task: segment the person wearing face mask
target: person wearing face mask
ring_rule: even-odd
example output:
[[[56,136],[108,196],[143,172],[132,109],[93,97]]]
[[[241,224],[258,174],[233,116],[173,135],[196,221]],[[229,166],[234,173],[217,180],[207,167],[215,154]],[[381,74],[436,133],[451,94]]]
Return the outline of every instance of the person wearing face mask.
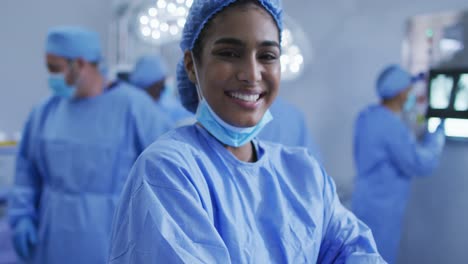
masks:
[[[120,192],[134,162],[142,151],[160,135],[170,129],[170,124],[154,106],[151,100],[132,86],[122,83],[107,84],[98,67],[101,57],[99,38],[97,33],[84,28],[72,26],[50,28],[46,42],[46,60],[49,71],[49,86],[54,94],[33,110],[24,128],[17,158],[15,181],[9,205],[9,218],[13,231],[13,240],[16,251],[22,260],[27,263],[104,263],[107,258],[111,221]]]
[[[175,129],[161,137],[140,156],[128,178],[113,222],[109,263],[254,263],[385,263],[379,255],[370,230],[349,211],[342,206],[337,196],[334,182],[304,147],[289,147],[256,139],[257,134],[274,118],[269,110],[278,92],[281,72],[280,56],[281,52],[282,13],[281,2],[277,0],[195,0],[189,12],[182,36],[181,47],[184,55],[177,67],[178,88],[184,106],[196,115],[197,123]]]
[[[181,104],[179,100],[175,97],[167,83],[166,79],[168,74],[166,65],[160,56],[156,55],[146,55],[139,58],[133,70],[129,76],[129,82],[135,86],[144,90],[157,104],[161,109],[176,126],[186,123],[193,119],[193,114],[187,111]]]
[[[427,132],[422,142],[418,142],[410,130],[401,119],[401,112],[410,110],[416,104],[416,98],[411,90],[412,83],[417,79],[397,65],[388,65],[380,74],[377,80],[377,91],[382,103],[367,108],[360,113],[355,125],[354,152],[354,157],[357,170],[354,193],[352,199],[352,211],[371,228],[380,252],[385,260],[390,263],[395,263],[398,249],[401,230],[401,225],[409,193],[411,179],[417,176],[430,175],[437,166],[445,141],[443,122],[434,133]]]

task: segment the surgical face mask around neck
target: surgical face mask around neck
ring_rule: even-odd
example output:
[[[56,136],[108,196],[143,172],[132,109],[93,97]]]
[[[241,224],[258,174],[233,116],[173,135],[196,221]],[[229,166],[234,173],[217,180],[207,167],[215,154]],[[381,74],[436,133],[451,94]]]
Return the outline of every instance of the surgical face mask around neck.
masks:
[[[68,99],[74,97],[76,92],[76,87],[68,85],[65,80],[65,77],[63,73],[50,73],[48,79],[49,86],[52,91],[53,94],[60,97]]]
[[[415,107],[417,100],[417,98],[415,94],[411,92],[410,94],[409,92],[407,99],[404,104],[403,107],[403,111],[408,112],[409,112]]]
[[[216,114],[210,107],[206,100],[202,100],[199,104],[197,109],[196,116],[197,121],[215,137],[220,141],[225,144],[234,147],[239,147],[244,145],[248,143],[255,137],[260,133],[264,126],[270,122],[273,118],[269,110],[264,114],[263,118],[259,121],[257,125],[250,127],[237,127],[230,125],[224,121],[219,117]]]
[[[249,127],[236,127],[227,123],[218,116],[212,109],[202,95],[202,89],[199,82],[198,73],[196,68],[195,61],[192,53],[192,57],[194,64],[195,73],[197,81],[197,85],[196,85],[199,98],[199,101],[196,113],[196,120],[216,138],[223,143],[229,146],[236,147],[242,146],[248,143],[261,132],[264,126],[270,122],[273,118],[270,111],[267,110],[260,121],[255,126]]]

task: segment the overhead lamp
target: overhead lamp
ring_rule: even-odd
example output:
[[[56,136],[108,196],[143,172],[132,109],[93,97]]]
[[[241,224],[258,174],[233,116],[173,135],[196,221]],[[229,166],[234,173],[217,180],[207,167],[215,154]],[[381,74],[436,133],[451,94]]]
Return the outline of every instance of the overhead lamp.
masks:
[[[282,48],[281,62],[282,80],[292,80],[298,78],[303,72],[306,61],[310,55],[310,46],[304,33],[300,27],[294,22],[292,18],[285,16],[284,19],[284,29],[283,29],[281,46]]]
[[[143,6],[137,14],[136,24],[137,34],[142,40],[148,43],[161,45],[170,42],[180,40],[182,30],[185,24],[189,9],[193,3],[193,0],[159,0],[152,4]]]

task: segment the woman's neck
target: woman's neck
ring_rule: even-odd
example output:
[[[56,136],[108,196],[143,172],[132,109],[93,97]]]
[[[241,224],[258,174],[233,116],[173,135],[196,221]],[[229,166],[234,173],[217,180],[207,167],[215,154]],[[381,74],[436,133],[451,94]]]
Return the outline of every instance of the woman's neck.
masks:
[[[245,162],[253,162],[257,161],[257,157],[255,149],[251,140],[250,142],[240,147],[234,147],[225,145],[225,148],[229,151],[238,159]]]

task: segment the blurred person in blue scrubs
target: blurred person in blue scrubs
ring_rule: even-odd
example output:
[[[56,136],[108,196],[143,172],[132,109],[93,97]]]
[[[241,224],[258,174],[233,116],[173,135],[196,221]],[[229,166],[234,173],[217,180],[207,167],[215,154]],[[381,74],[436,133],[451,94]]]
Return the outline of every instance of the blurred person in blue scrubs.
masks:
[[[181,48],[184,54],[177,68],[178,87],[182,102],[187,109],[196,113],[197,123],[173,130],[160,138],[143,153],[134,165],[126,184],[113,222],[109,263],[184,263],[385,263],[379,255],[369,228],[342,206],[336,193],[335,184],[304,147],[290,147],[258,140],[255,136],[273,119],[269,109],[279,91],[282,20],[281,3],[277,0],[194,0],[182,34]]]
[[[119,196],[132,165],[143,150],[159,136],[169,129],[169,121],[154,107],[151,100],[133,87],[122,83],[107,83],[98,66],[101,59],[101,48],[98,34],[85,28],[70,26],[52,27],[48,33],[46,43],[46,60],[49,73],[49,85],[53,94],[31,112],[24,129],[17,159],[15,182],[8,210],[15,248],[21,259],[28,263],[104,263],[108,255],[110,229],[113,215]]]
[[[172,92],[166,81],[168,73],[167,68],[162,58],[157,55],[146,55],[139,58],[133,70],[129,75],[129,82],[135,86],[145,90],[147,93],[157,104],[175,125],[182,124],[193,119],[193,114],[187,111],[182,105],[177,97]]]
[[[409,110],[416,104],[416,97],[410,90],[415,79],[398,65],[390,65],[381,72],[377,80],[377,91],[381,100],[380,104],[369,106],[360,113],[355,125],[354,152],[354,157],[357,169],[357,174],[352,202],[352,211],[371,228],[379,250],[385,260],[390,263],[395,263],[397,256],[401,231],[401,225],[409,194],[411,179],[415,177],[431,174],[437,166],[445,141],[443,125],[439,126],[435,133],[427,133],[422,142],[418,142],[412,132],[405,124],[401,118],[402,111]]]
[[[312,156],[319,161],[322,161],[320,150],[314,141],[306,122],[304,114],[296,107],[281,97],[279,95],[270,107],[271,112],[274,117],[272,121],[266,125],[258,135],[259,139],[267,141],[276,142],[288,146],[297,146],[306,147]]]

